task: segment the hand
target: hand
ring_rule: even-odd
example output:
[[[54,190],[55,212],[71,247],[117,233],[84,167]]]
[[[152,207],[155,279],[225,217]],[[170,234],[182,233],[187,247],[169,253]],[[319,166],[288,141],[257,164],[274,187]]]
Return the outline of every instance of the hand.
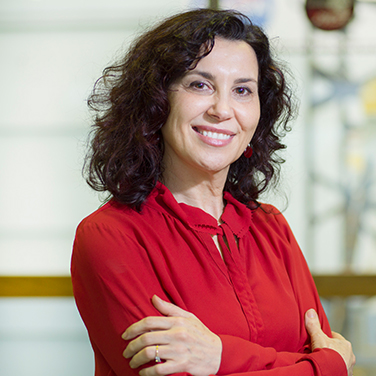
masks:
[[[312,351],[317,348],[329,348],[334,350],[338,352],[342,357],[345,362],[348,372],[348,376],[353,376],[353,368],[355,364],[356,359],[352,349],[351,343],[339,334],[334,332],[332,332],[333,339],[329,337],[322,331],[318,316],[314,309],[311,309],[306,312],[305,319],[305,324],[307,331],[311,338],[311,345]]]
[[[181,372],[187,372],[196,376],[204,376],[217,373],[220,365],[222,349],[222,343],[219,337],[210,331],[195,315],[157,297],[153,296],[152,301],[155,308],[165,317],[151,316],[143,319],[130,326],[121,337],[126,340],[132,340],[123,352],[124,358],[132,358],[130,362],[131,368],[137,368],[155,359],[156,351],[156,345],[158,345],[158,355],[164,361],[143,369],[138,373],[142,376],[161,376]]]

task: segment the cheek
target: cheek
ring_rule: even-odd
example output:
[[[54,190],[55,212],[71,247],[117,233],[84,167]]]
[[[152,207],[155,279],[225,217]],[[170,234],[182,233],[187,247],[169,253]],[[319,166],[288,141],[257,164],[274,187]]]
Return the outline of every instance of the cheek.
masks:
[[[242,127],[244,131],[252,133],[255,131],[259,122],[260,116],[260,112],[258,108],[255,108],[251,111],[246,111],[242,114],[241,119],[243,127]]]
[[[170,132],[179,125],[180,121],[180,107],[178,106],[173,102],[171,105],[170,111],[165,124],[163,125],[162,129],[162,133],[166,132],[166,133]]]
[[[258,124],[260,119],[261,113],[260,105],[259,104],[254,108],[252,117],[253,119],[253,130],[255,130]]]
[[[175,103],[174,106],[171,106],[170,114],[169,115],[165,125],[168,125],[169,128],[178,127],[184,120],[185,116],[184,111],[184,107],[180,105],[177,103]]]
[[[166,123],[162,126],[161,131],[164,141],[164,142],[168,144],[171,143],[171,140],[176,132],[175,128],[176,122],[174,113],[171,111],[167,119]]]
[[[183,138],[184,128],[182,125],[184,121],[183,120],[180,113],[176,109],[172,109],[167,119],[166,123],[162,126],[161,131],[165,144],[174,145],[180,143],[182,138]]]

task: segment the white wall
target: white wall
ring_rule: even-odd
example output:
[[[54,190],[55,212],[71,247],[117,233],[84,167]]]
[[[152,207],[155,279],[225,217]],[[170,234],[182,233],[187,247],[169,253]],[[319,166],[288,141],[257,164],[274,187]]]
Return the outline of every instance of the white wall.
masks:
[[[80,176],[86,136],[90,122],[85,102],[94,82],[100,75],[102,70],[130,41],[133,34],[160,17],[202,2],[198,1],[115,1],[105,2],[56,1],[8,0],[0,3],[0,45],[2,53],[0,77],[2,83],[0,121],[0,182],[1,186],[0,209],[0,274],[68,274],[70,251],[75,227],[82,218],[98,206],[97,195],[89,190]],[[287,161],[284,171],[284,184],[281,191],[289,197],[289,206],[285,213],[312,267],[329,271],[339,271],[343,262],[341,252],[343,234],[333,238],[329,260],[324,244],[310,251],[306,239],[305,187],[307,176],[304,153],[306,149],[305,132],[310,119],[307,115],[307,101],[312,92],[307,46],[307,38],[313,38],[316,59],[319,65],[336,69],[337,58],[333,52],[339,46],[340,33],[313,33],[305,16],[302,1],[270,0],[273,7],[267,9],[267,21],[264,26],[280,56],[288,62],[295,78],[297,96],[302,99],[300,115],[286,141],[289,146],[285,154]],[[349,79],[358,85],[375,75],[375,32],[373,28],[376,6],[359,2],[356,9],[356,16],[349,29],[347,59]],[[333,100],[317,112],[314,126],[320,148],[314,151],[319,170],[332,177],[339,175],[336,160],[339,156],[338,142],[342,136],[338,129],[338,111]],[[323,198],[318,194],[320,205],[327,207],[341,195],[325,190]],[[259,1],[247,2],[223,0],[228,7],[236,5],[246,12]],[[348,98],[355,117],[359,117],[359,97]],[[372,256],[359,255],[357,260],[359,270],[362,262],[373,265]],[[330,231],[340,234],[342,228],[339,218],[332,226]],[[273,198],[279,207],[284,208],[284,201]],[[319,245],[322,238],[328,241],[326,234],[317,235]]]
[[[85,101],[95,81],[100,75],[103,68],[127,42],[134,31],[157,16],[179,8],[179,2],[163,1],[90,1],[56,1],[8,0],[0,3],[0,45],[2,57],[0,63],[0,78],[2,83],[0,121],[0,184],[2,193],[0,197],[0,274],[68,274],[71,245],[76,225],[86,215],[97,208],[99,202],[96,195],[89,191],[80,175],[85,142],[89,124]]]
[[[8,299],[0,299],[0,376],[45,376],[49,375],[60,376],[87,376],[94,375],[94,364],[92,351],[83,325],[80,319],[72,298],[32,298],[16,299],[10,298]]]

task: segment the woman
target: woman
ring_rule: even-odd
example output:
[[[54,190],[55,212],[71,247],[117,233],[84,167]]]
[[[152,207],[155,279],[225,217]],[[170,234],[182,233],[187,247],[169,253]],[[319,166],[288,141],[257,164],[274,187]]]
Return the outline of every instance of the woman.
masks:
[[[81,223],[77,231],[72,260],[72,277],[75,297],[95,353],[96,375],[164,375],[183,372],[198,376],[240,374],[252,376],[269,375],[323,375],[338,376],[351,375],[354,359],[350,344],[337,334],[332,335],[307,265],[283,216],[274,208],[256,201],[275,176],[279,161],[273,153],[282,148],[280,136],[292,114],[291,98],[282,73],[271,58],[267,37],[244,16],[232,11],[196,10],[174,16],[138,38],[122,62],[106,70],[90,101],[91,106],[98,111],[87,166],[89,184],[95,189],[109,192],[112,199]]]

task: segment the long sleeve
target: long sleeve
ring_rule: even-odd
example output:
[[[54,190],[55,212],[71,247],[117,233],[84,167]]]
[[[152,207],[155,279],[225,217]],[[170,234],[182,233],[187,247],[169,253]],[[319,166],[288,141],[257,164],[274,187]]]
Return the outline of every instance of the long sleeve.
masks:
[[[105,226],[85,225],[78,230],[75,242],[71,270],[74,293],[77,305],[83,320],[87,328],[95,354],[96,366],[96,375],[104,376],[117,375],[138,375],[137,371],[130,368],[126,359],[121,355],[127,344],[121,337],[126,328],[133,323],[147,316],[152,316],[160,315],[151,303],[151,298],[155,293],[167,300],[160,282],[157,277],[144,250],[131,239],[127,239],[124,235],[113,229]],[[124,248],[133,252],[123,252]]]
[[[159,210],[160,203],[145,208],[142,215],[110,203],[83,221],[78,228],[74,245],[71,268],[74,293],[78,308],[85,324],[94,350],[97,376],[111,376],[138,375],[138,370],[132,370],[122,353],[128,343],[121,339],[121,335],[129,325],[147,316],[160,314],[151,303],[151,297],[155,294],[193,313],[211,330],[220,336],[223,344],[223,352],[219,375],[270,376],[346,376],[346,368],[341,356],[332,350],[324,349],[311,353],[308,348],[309,340],[301,321],[304,309],[317,308],[325,333],[331,332],[304,259],[289,232],[281,235],[293,250],[281,263],[285,266],[283,271],[267,267],[270,273],[285,273],[282,282],[272,277],[269,286],[265,286],[263,273],[265,260],[271,257],[262,243],[258,224],[256,219],[249,238],[258,245],[245,242],[242,246],[260,250],[243,259],[246,268],[252,271],[249,282],[263,323],[260,327],[260,336],[256,342],[250,337],[246,316],[230,282],[219,252],[209,246],[183,222],[177,219],[168,211]],[[281,312],[266,309],[278,301],[276,290],[282,298]],[[276,325],[282,326],[281,333],[269,334],[268,328],[273,327],[272,320],[276,320]],[[281,233],[281,224],[276,225]],[[287,319],[293,311],[291,320]]]
[[[321,349],[308,354],[284,352],[278,352],[272,348],[265,348],[261,346],[245,340],[230,336],[220,336],[223,346],[222,360],[218,375],[238,375],[242,374],[252,376],[274,375],[283,376],[308,376],[312,375],[329,376],[343,376],[347,375],[345,364],[341,356],[333,350],[329,349]]]

